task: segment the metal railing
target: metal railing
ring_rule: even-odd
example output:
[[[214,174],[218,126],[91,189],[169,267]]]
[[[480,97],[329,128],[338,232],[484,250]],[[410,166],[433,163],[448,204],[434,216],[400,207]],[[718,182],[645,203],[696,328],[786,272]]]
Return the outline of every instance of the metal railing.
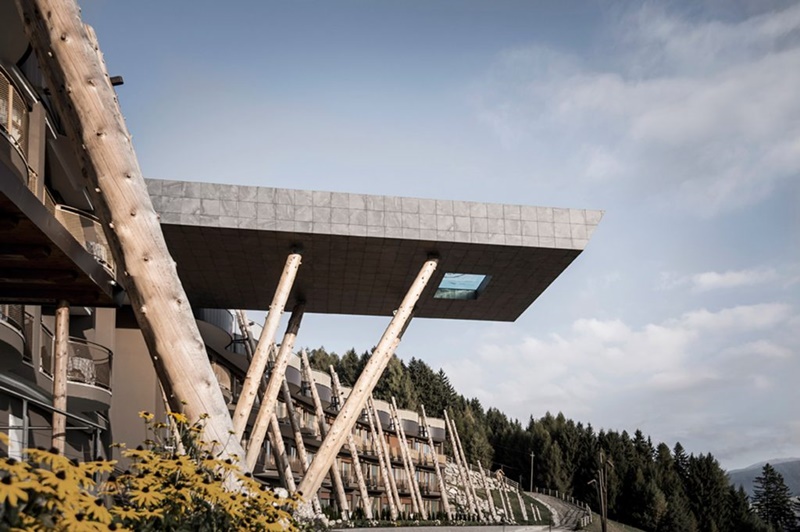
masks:
[[[0,68],[0,132],[6,136],[26,160],[27,156],[27,149],[29,129],[29,112],[24,100],[14,86],[6,72]]]
[[[104,346],[79,338],[69,337],[68,345],[67,378],[68,382],[85,384],[111,390],[112,351]],[[42,338],[41,371],[52,378],[54,358],[53,360],[54,345],[53,334],[42,324]]]
[[[17,331],[20,336],[25,339],[23,326],[24,318],[24,309],[23,305],[7,304],[2,304],[0,307],[0,321],[4,322],[8,324]]]
[[[93,216],[78,209],[64,205],[55,205],[55,217],[86,250],[93,255],[98,262],[113,276],[115,276],[115,265],[108,242],[98,219]]]

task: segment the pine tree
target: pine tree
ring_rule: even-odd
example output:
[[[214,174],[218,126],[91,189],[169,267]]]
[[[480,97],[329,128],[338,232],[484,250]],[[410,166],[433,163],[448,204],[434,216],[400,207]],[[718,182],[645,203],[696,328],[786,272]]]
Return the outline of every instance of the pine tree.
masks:
[[[771,525],[777,530],[784,531],[791,530],[797,524],[797,520],[792,509],[792,503],[789,489],[784,482],[783,476],[768,463],[763,466],[761,475],[754,480],[754,490],[753,505],[757,513],[763,521]]]

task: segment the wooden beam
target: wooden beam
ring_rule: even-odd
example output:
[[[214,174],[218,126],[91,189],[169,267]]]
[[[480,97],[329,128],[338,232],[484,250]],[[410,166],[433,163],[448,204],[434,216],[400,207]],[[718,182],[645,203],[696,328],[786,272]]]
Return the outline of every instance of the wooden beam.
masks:
[[[390,457],[385,448],[385,442],[383,438],[383,433],[377,413],[373,408],[373,402],[371,397],[365,407],[374,445],[378,456],[389,506],[391,520],[396,521],[398,517],[398,509],[400,505],[399,495],[394,480],[393,472]]]
[[[243,384],[233,417],[233,428],[237,440],[241,440],[260,386],[269,357],[270,348],[274,340],[276,332],[298,270],[301,263],[301,257],[299,253],[293,252],[288,256],[261,333]],[[275,398],[280,385],[279,381],[274,389]]]
[[[488,503],[491,516],[493,522],[499,521],[490,486],[485,472],[479,459],[478,464],[482,481],[487,498]]]
[[[454,429],[446,409],[445,408],[444,413],[446,425],[446,430],[450,437],[451,445],[459,474],[466,496],[469,511],[471,515],[477,515],[475,507],[476,506],[468,486],[468,473],[461,459],[455,435]]]
[[[282,396],[285,403],[297,450],[302,469],[304,475],[309,466],[309,461],[307,452],[301,430],[301,424],[298,416],[287,380],[284,375],[282,386]],[[318,496],[314,493],[310,498],[314,512],[318,515],[321,513],[321,507]]]
[[[355,470],[356,478],[358,484],[362,505],[366,519],[372,520],[373,516],[371,502],[362,470],[358,453],[358,449],[352,433],[348,435],[347,442],[348,447],[352,460],[352,468]],[[329,369],[332,380],[332,391],[335,397],[339,398],[339,404],[342,405],[345,399],[339,380],[338,376],[332,364]]]
[[[423,520],[428,520],[427,513],[416,476],[416,469],[408,445],[404,429],[402,425],[402,421],[399,417],[399,414],[395,397],[391,397],[391,404],[397,425],[397,432],[401,447],[401,451],[405,456],[408,465],[410,480],[410,485],[412,497],[416,498],[418,508]]]
[[[348,434],[352,429],[366,402],[392,356],[396,338],[401,334],[407,323],[419,298],[438,265],[438,258],[429,258],[423,265],[408,291],[354,386],[350,395],[337,416],[321,446],[299,488],[303,493],[313,493],[318,490],[326,471],[335,460]]]
[[[466,458],[461,442],[459,434],[456,427],[455,423],[452,419],[451,421],[453,432],[461,458],[466,472],[467,482],[467,487],[470,492],[474,502],[475,507],[477,511],[477,516],[479,521],[485,521],[482,508],[480,506],[474,484],[472,479],[473,477],[469,463]]]
[[[312,368],[311,368],[305,349],[301,353],[302,365],[306,380],[310,385],[310,390],[315,408],[320,434],[323,440],[328,432],[325,415],[319,395],[317,390]],[[337,461],[335,459],[329,469],[331,481],[343,519],[349,521],[349,505],[345,494],[340,472]],[[300,491],[307,494],[303,489],[301,484]],[[315,495],[319,487],[311,493]]]
[[[281,389],[289,359],[301,324],[305,306],[303,302],[298,302],[294,307],[283,338],[266,385],[263,390],[259,387],[258,393],[260,401],[259,410],[251,431],[246,458],[246,466],[248,471],[252,471],[255,466],[272,414],[274,414],[277,403],[278,395]]]
[[[69,303],[62,300],[57,305],[55,316],[54,351],[53,374],[53,408],[59,411],[67,411],[67,374],[69,355]],[[52,417],[52,445],[60,454],[64,454],[66,445],[66,416],[54,411]]]
[[[383,432],[383,427],[380,416],[378,416],[378,411],[375,407],[375,401],[372,400],[371,394],[369,398],[368,406],[375,418],[375,426],[378,431],[378,439],[380,440],[381,448],[386,459],[386,464],[389,474],[389,483],[392,489],[391,493],[397,505],[397,512],[403,512],[403,503],[400,499],[400,494],[397,490],[397,483],[394,477],[394,468],[392,465],[392,456],[389,450],[389,443],[387,442]]]
[[[158,217],[154,209],[126,126],[94,35],[81,21],[80,9],[74,0],[15,0],[29,38],[51,95],[51,100],[85,177],[85,185],[111,247],[111,251],[152,359],[156,373],[167,394],[172,410],[181,411],[193,422],[207,415],[203,437],[205,441],[228,441],[220,457],[244,456],[243,450],[238,441],[229,441],[229,434],[233,428],[225,400],[215,378],[189,303],[164,239]]]
[[[452,511],[449,504],[449,500],[445,480],[440,468],[439,463],[427,418],[424,405],[420,405],[423,426],[425,427],[429,445],[433,459],[435,472],[441,496],[443,509],[447,517],[450,522],[453,518]]]

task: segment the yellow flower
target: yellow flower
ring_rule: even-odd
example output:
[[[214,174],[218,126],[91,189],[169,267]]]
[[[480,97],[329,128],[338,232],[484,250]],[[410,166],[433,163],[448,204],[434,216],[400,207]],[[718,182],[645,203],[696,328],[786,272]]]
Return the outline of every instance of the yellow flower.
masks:
[[[138,519],[142,516],[139,510],[132,508],[120,506],[113,506],[110,512],[122,519]]]
[[[0,482],[0,504],[8,501],[11,507],[15,507],[20,501],[24,502],[28,500],[28,493],[24,490],[32,486],[31,481],[13,481],[10,476],[5,476]]]
[[[162,501],[166,497],[161,493],[151,489],[147,486],[145,486],[139,490],[132,490],[130,493],[131,500],[141,506],[148,506],[156,504]]]
[[[0,432],[0,442],[8,446],[10,441],[9,437],[7,434]]]
[[[179,423],[188,424],[189,422],[187,416],[181,413],[175,412],[169,412],[168,414],[175,422]]]
[[[65,472],[61,471],[55,473],[51,471],[43,469],[37,469],[36,472],[39,476],[42,486],[49,489],[60,499],[65,499],[76,494],[80,491],[80,486],[77,480],[72,475],[68,476]]]
[[[144,419],[146,421],[150,421],[154,418],[154,414],[151,413],[147,411],[140,411],[138,414],[140,418]]]
[[[88,495],[85,500],[84,507],[88,516],[97,521],[107,525],[112,522],[112,516],[106,507],[102,498],[97,498],[93,499]]]

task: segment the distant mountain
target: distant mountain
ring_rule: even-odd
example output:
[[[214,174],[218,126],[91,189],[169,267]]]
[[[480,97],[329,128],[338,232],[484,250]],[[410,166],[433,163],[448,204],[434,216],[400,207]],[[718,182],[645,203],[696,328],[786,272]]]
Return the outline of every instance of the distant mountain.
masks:
[[[745,489],[749,496],[753,497],[753,485],[754,479],[760,475],[765,464],[769,463],[782,475],[786,484],[794,496],[800,496],[800,458],[783,458],[764,461],[750,466],[743,469],[734,470],[727,472],[733,485],[742,485]]]

